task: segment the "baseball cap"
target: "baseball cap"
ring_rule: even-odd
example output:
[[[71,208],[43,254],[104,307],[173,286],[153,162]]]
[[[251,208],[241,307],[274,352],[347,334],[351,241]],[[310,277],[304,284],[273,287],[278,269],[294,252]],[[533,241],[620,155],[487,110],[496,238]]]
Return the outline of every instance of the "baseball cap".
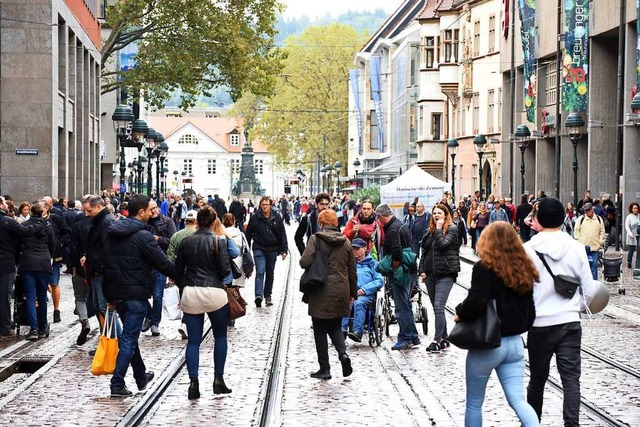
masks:
[[[189,210],[186,215],[186,219],[193,219],[193,220],[197,219],[197,211],[193,210]]]
[[[583,205],[583,210],[585,211],[589,210],[593,208],[593,204],[590,202],[588,202]]]
[[[354,238],[352,242],[352,247],[359,248],[366,247],[367,245],[365,241],[361,238]]]

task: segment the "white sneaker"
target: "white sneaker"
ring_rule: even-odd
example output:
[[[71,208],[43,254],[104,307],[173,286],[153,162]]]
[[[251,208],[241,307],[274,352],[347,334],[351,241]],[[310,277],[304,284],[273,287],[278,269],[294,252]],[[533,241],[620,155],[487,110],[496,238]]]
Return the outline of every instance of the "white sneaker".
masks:
[[[184,340],[188,339],[188,336],[186,327],[183,323],[178,329],[178,331],[180,334],[182,339]]]

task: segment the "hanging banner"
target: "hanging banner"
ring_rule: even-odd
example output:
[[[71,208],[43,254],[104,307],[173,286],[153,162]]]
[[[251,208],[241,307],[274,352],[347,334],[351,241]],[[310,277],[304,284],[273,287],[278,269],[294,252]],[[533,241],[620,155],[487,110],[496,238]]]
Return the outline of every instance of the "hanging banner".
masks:
[[[378,149],[380,153],[384,152],[383,125],[384,125],[382,107],[381,90],[382,92],[381,81],[381,56],[372,56],[370,62],[370,73],[371,95],[371,99],[373,100],[377,121],[378,145]]]
[[[565,53],[563,61],[562,94],[562,105],[564,111],[586,112],[588,105],[588,54],[589,32],[589,0],[567,0],[565,4]]]
[[[535,112],[536,102],[536,58],[535,49],[536,29],[535,24],[536,4],[536,0],[518,0],[519,10],[519,16],[521,24],[521,36],[523,49],[524,81],[524,104],[527,116],[527,120],[532,123],[535,123],[536,111]]]
[[[363,141],[362,134],[363,130],[362,121],[362,114],[360,106],[359,85],[359,69],[354,69],[349,71],[349,81],[351,88],[354,101],[357,131],[358,135],[358,154],[361,155],[363,154]]]

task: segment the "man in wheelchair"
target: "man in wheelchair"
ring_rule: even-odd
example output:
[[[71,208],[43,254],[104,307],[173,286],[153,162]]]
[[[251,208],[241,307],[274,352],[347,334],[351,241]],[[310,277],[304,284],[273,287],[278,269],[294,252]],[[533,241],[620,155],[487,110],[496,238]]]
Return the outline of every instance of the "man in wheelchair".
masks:
[[[358,298],[353,302],[353,319],[352,330],[348,333],[348,337],[356,342],[361,342],[364,328],[366,310],[368,306],[373,306],[376,299],[376,293],[383,285],[383,278],[381,274],[375,271],[377,263],[366,250],[367,243],[362,238],[355,238],[352,242],[353,253],[356,261],[357,273]],[[343,318],[342,325],[343,332],[347,333],[350,319],[348,316]]]

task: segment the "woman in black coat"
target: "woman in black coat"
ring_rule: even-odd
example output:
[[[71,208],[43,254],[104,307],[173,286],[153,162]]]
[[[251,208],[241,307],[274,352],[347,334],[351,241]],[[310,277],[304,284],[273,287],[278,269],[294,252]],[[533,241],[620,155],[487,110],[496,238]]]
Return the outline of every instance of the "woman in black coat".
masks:
[[[24,225],[39,224],[45,224],[43,229],[34,235],[22,239],[18,272],[22,279],[26,300],[27,315],[29,320],[30,330],[26,337],[27,340],[36,340],[49,336],[49,325],[47,321],[47,291],[52,273],[52,258],[54,250],[53,236],[51,227],[43,217],[46,213],[46,206],[44,201],[36,201],[32,206],[30,212],[30,219],[24,222]],[[36,310],[36,299],[39,305]]]
[[[446,205],[439,203],[433,209],[429,227],[421,243],[422,253],[419,269],[420,275],[425,282],[431,303],[433,307],[435,318],[435,333],[433,341],[427,348],[427,352],[437,352],[449,346],[444,309],[450,292],[460,270],[459,252],[460,242],[458,235],[458,227],[453,223],[449,209]]]

